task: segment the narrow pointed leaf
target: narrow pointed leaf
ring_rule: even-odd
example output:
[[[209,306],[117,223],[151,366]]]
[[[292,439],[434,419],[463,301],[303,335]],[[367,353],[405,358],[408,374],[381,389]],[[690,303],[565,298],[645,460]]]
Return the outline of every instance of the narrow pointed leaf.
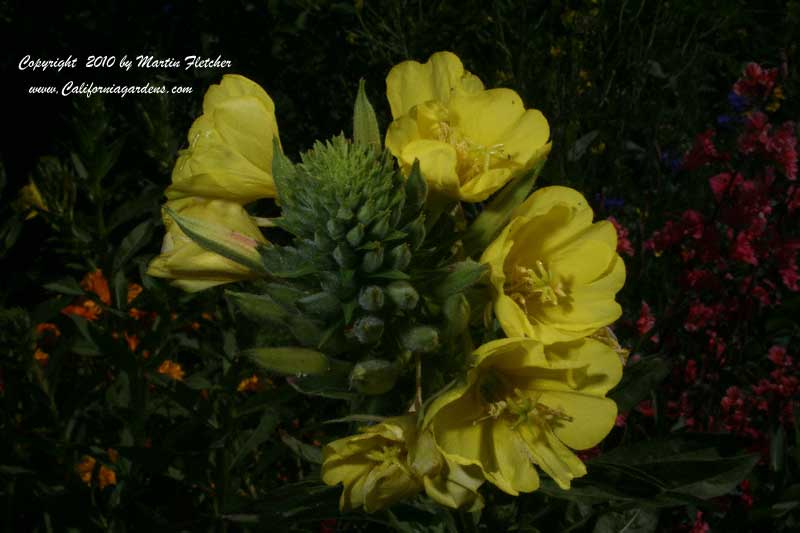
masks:
[[[374,145],[379,151],[381,148],[381,139],[377,119],[373,108],[366,95],[365,88],[365,83],[362,78],[359,82],[359,87],[354,107],[354,117],[353,134],[354,142],[359,144]]]

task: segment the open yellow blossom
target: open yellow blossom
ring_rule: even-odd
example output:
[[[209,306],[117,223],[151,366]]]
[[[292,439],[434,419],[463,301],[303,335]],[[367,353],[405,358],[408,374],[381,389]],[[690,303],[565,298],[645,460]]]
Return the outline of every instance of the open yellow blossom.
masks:
[[[570,449],[588,449],[600,442],[612,429],[617,413],[616,403],[604,396],[621,379],[622,367],[617,353],[599,341],[588,339],[546,346],[535,340],[523,338],[510,338],[488,342],[473,353],[474,360],[464,382],[435,398],[425,414],[424,427],[430,427],[440,448],[449,459],[458,464],[479,466],[487,480],[511,495],[537,490],[540,481],[534,463],[563,488],[569,488],[572,479],[585,475],[586,467]]]
[[[490,266],[490,278],[494,295],[494,312],[508,337],[529,337],[547,344],[585,337],[620,318],[621,309],[614,298],[625,282],[625,264],[616,252],[616,232],[612,224],[606,221],[592,224],[593,212],[580,192],[566,187],[555,186],[539,189],[513,212],[511,221],[494,242],[487,247],[480,261]]]
[[[189,292],[199,291],[220,284],[247,279],[251,279],[257,275],[245,266],[203,248],[187,236],[170,216],[165,214],[163,218],[166,230],[160,255],[153,259],[149,266],[147,273],[152,276],[175,279],[173,284]],[[165,205],[178,213],[223,228],[239,238],[255,245],[268,243],[261,232],[241,205],[223,200],[213,200],[198,198],[187,198],[169,202]]]
[[[340,508],[344,511],[351,510],[361,506],[369,513],[385,508],[400,500],[417,494],[422,488],[422,482],[411,469],[407,462],[408,450],[407,443],[414,437],[416,417],[411,415],[401,417],[389,418],[380,423],[362,429],[361,433],[331,442],[324,449],[324,461],[321,472],[322,480],[329,485],[343,484],[343,491],[340,500]]]
[[[188,134],[189,147],[180,153],[172,174],[172,184],[166,191],[167,198],[174,199],[195,196],[225,199],[242,204],[261,198],[276,197],[276,192],[272,174],[273,139],[278,137],[274,103],[264,89],[254,82],[240,75],[225,75],[220,84],[211,86],[206,93],[203,103],[203,114],[195,120]]]
[[[395,66],[387,77],[387,93],[394,120],[387,130],[386,145],[407,174],[416,158],[420,161],[420,170],[432,188],[447,197],[472,202],[482,201],[513,179],[532,167],[549,153],[549,124],[539,110],[525,109],[521,97],[511,89],[484,89],[481,81],[466,71],[458,57],[448,52],[435,53],[426,64],[408,61]]]

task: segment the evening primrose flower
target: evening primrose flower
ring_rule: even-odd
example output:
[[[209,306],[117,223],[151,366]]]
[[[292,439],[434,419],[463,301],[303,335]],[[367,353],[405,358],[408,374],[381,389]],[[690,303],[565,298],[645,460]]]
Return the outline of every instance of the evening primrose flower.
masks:
[[[625,264],[616,252],[617,235],[612,224],[606,221],[592,223],[593,214],[584,197],[573,189],[556,186],[539,189],[512,213],[512,220],[484,253],[480,261],[489,266],[494,298],[494,312],[508,337],[529,337],[547,344],[585,337],[620,318],[622,308],[613,300],[625,281]]]
[[[272,175],[273,139],[278,137],[274,103],[264,89],[254,82],[240,75],[225,75],[220,84],[211,86],[206,93],[203,103],[203,114],[195,120],[188,134],[189,147],[181,152],[172,173],[172,184],[165,192],[170,200],[193,196],[224,199],[243,204],[262,198],[271,198],[277,195]]]
[[[173,284],[189,292],[199,291],[220,284],[252,278],[258,275],[247,267],[203,248],[187,236],[171,216],[165,214],[163,218],[166,230],[161,252],[150,264],[147,273],[152,276],[175,279]],[[225,231],[240,241],[252,244],[253,251],[257,245],[268,243],[261,232],[241,205],[223,200],[211,200],[199,198],[187,198],[166,203],[166,205],[178,214],[198,220]]]
[[[549,125],[540,111],[531,109],[526,110],[519,95],[511,89],[484,90],[482,82],[464,69],[458,57],[448,52],[435,53],[425,65],[410,60],[395,66],[387,77],[387,93],[394,120],[387,130],[386,146],[398,160],[405,173],[409,173],[415,159],[419,159],[421,172],[432,188],[447,197],[472,202],[482,201],[509,182],[531,168],[549,153]]]
[[[343,484],[343,491],[340,498],[340,507],[344,512],[361,506],[369,513],[385,508],[400,500],[415,495],[423,488],[423,484],[407,463],[408,450],[407,443],[414,437],[416,417],[411,414],[401,417],[389,418],[380,423],[364,428],[360,434],[349,436],[329,443],[324,449],[324,461],[321,472],[322,480],[329,485]]]
[[[604,396],[621,378],[622,366],[618,355],[602,342],[588,339],[546,346],[532,339],[509,338],[488,342],[473,353],[473,362],[464,382],[435,398],[425,413],[423,427],[430,427],[441,450],[454,464],[479,466],[486,479],[510,495],[537,490],[540,481],[534,464],[545,472],[563,489],[568,489],[572,479],[585,475],[586,467],[570,449],[583,450],[595,446],[611,431],[617,414],[616,404]]]

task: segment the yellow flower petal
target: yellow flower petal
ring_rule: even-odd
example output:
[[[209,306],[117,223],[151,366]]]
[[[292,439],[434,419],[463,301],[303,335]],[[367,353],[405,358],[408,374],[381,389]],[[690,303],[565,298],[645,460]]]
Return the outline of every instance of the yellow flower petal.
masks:
[[[212,252],[206,250],[186,236],[171,217],[165,216],[166,233],[162,247],[162,253],[152,260],[148,268],[148,275],[174,279],[177,286],[191,292],[234,281],[253,278],[258,275],[244,266]],[[194,198],[179,199],[165,204],[180,214],[222,227],[259,243],[267,243],[266,239],[241,205],[221,200],[209,200]]]
[[[209,87],[204,100],[204,114],[196,119],[188,133],[189,148],[182,151],[172,175],[173,184],[166,193],[170,199],[197,196],[226,199],[241,203],[247,203],[259,198],[274,197],[276,193],[271,174],[273,139],[278,137],[278,130],[274,112],[274,103],[264,90],[252,81],[237,75],[225,75],[220,84]]]
[[[431,140],[421,139],[409,143],[403,147],[400,158],[403,165],[409,168],[417,158],[420,162],[420,170],[428,183],[432,188],[449,195],[457,195],[459,187],[458,175],[456,171],[457,159],[455,149],[447,143]]]
[[[449,100],[452,89],[458,86],[465,73],[461,61],[455,54],[448,52],[437,52],[431,56],[427,62],[423,64],[416,61],[406,61],[393,67],[386,78],[387,94],[393,118],[397,118],[409,112],[412,107],[431,100],[436,100],[445,103]],[[470,76],[468,83],[472,89],[475,83],[474,76]]]

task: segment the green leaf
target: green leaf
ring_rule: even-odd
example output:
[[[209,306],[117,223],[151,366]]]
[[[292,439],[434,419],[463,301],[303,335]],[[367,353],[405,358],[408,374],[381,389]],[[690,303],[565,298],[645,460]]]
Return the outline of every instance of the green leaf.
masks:
[[[256,272],[267,272],[262,262],[259,250],[263,245],[257,243],[251,238],[240,234],[224,227],[197,219],[180,215],[170,208],[166,206],[165,211],[168,216],[172,217],[184,233],[203,248],[227,258],[244,266]]]
[[[465,254],[470,257],[482,252],[495,238],[502,230],[508,222],[514,209],[522,203],[528,196],[547,160],[543,160],[526,174],[518,178],[500,191],[493,200],[489,203],[466,231],[463,240]]]
[[[620,412],[626,412],[632,409],[643,400],[649,397],[651,392],[669,375],[669,368],[663,359],[654,356],[641,359],[625,368],[621,382],[607,395],[616,402]]]
[[[279,425],[280,419],[274,411],[268,409],[263,412],[258,425],[250,434],[248,438],[240,448],[236,452],[236,454],[229,464],[228,469],[230,470],[244,457],[270,438],[271,435]]]
[[[353,133],[353,138],[355,143],[375,146],[376,149],[380,150],[382,146],[380,133],[376,116],[373,108],[369,101],[365,91],[365,82],[363,78],[359,82],[359,87],[354,106]]]
[[[284,431],[280,431],[281,440],[289,447],[292,452],[305,461],[315,464],[322,464],[323,458],[321,449],[304,443],[293,437]]]
[[[210,382],[205,376],[198,374],[194,374],[189,376],[183,380],[183,384],[189,388],[195,390],[209,389],[213,387],[213,383]]]
[[[592,533],[652,533],[657,530],[658,522],[658,513],[656,510],[640,508],[619,512],[611,512],[603,514],[597,521]]]
[[[76,296],[81,296],[86,295],[84,291],[73,277],[66,277],[56,281],[43,285],[44,288],[54,292]]]
[[[567,154],[568,161],[573,162],[582,158],[591,144],[592,144],[599,134],[599,130],[594,130],[579,138],[570,149]]]
[[[118,270],[114,275],[111,282],[111,288],[114,299],[114,304],[117,309],[124,309],[127,305],[127,279],[124,270]]]
[[[462,292],[467,288],[480,281],[483,276],[488,272],[488,266],[469,259],[456,263],[448,267],[449,273],[437,285],[434,294],[437,299],[444,300],[451,296]]]
[[[266,370],[286,375],[295,375],[299,377],[310,375],[317,375],[326,374],[331,368],[331,363],[328,357],[318,351],[306,348],[296,347],[277,347],[273,348],[256,348],[243,351],[241,354],[251,359]]]

